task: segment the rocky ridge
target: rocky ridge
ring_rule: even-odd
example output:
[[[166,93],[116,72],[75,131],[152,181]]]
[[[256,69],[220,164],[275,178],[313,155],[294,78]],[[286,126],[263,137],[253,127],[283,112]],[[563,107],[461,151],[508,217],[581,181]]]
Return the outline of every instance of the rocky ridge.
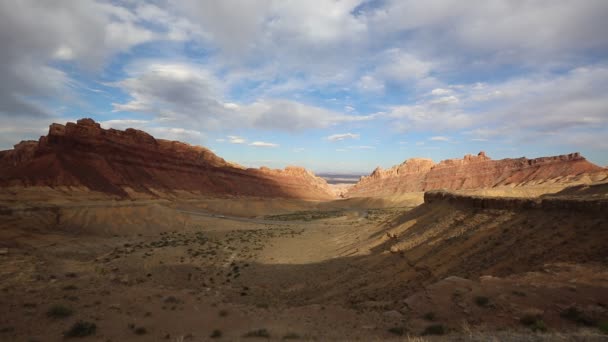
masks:
[[[462,159],[451,159],[442,161],[436,164],[430,159],[413,158],[406,161],[389,169],[376,168],[369,176],[362,177],[359,182],[349,189],[344,196],[349,197],[366,197],[385,196],[411,192],[417,192],[440,189],[456,190],[490,188],[500,186],[520,186],[586,174],[607,174],[606,170],[589,162],[578,153],[532,159],[525,158],[493,160],[487,156],[483,151],[476,155],[467,155]]]
[[[143,131],[134,129],[121,130],[105,129],[91,119],[82,119],[74,123],[50,125],[49,133],[36,141],[21,141],[12,150],[0,151],[0,187],[59,186],[83,186],[95,191],[128,197],[130,191],[156,196],[180,190],[208,195],[233,195],[314,199],[332,199],[334,195],[324,180],[301,167],[287,167],[283,171],[263,167],[259,169],[249,168],[225,161],[206,148],[169,140],[157,139]]]

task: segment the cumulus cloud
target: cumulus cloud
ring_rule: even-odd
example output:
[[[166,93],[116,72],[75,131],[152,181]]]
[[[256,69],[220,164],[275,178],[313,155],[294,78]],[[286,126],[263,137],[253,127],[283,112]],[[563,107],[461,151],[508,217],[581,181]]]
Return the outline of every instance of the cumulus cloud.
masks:
[[[473,139],[485,139],[499,137],[516,137],[529,140],[533,136],[545,136],[549,133],[566,135],[573,130],[586,129],[593,135],[596,128],[608,126],[608,99],[603,95],[608,86],[608,68],[601,66],[590,66],[573,69],[562,74],[534,74],[523,77],[517,77],[494,83],[479,83],[451,86],[451,91],[458,100],[444,101],[444,92],[436,92],[435,96],[421,98],[416,104],[392,107],[384,116],[393,121],[394,126],[403,131],[431,131],[462,130]]]
[[[608,7],[604,1],[564,2],[546,2],[530,1],[514,2],[506,0],[502,1],[469,1],[465,3],[453,0],[439,0],[428,2],[421,2],[413,0],[388,0],[383,5],[369,10],[365,15],[370,28],[378,35],[394,32],[402,32],[408,35],[407,46],[431,55],[451,57],[455,63],[467,65],[471,67],[485,67],[489,64],[518,64],[537,65],[564,62],[576,55],[582,56],[587,50],[605,54],[608,49],[608,37],[598,33],[606,30],[608,25],[603,19],[608,13]]]
[[[50,4],[31,0],[14,2],[0,2],[0,72],[3,76],[0,82],[0,115],[13,116],[21,115],[34,116],[49,116],[54,114],[52,109],[44,104],[50,100],[60,100],[65,102],[78,103],[72,90],[81,86],[53,62],[73,62],[76,66],[91,70],[99,70],[109,57],[118,52],[125,51],[136,45],[165,37],[160,33],[154,32],[142,25],[140,19],[129,9],[114,4],[88,0]]]
[[[360,135],[361,134],[349,133],[344,133],[342,134],[334,134],[327,137],[326,139],[330,141],[340,141],[348,139],[359,139]]]
[[[164,63],[153,61],[147,63],[143,62],[129,70],[129,77],[113,84],[131,96],[129,102],[113,104],[115,111],[126,112],[139,112],[146,113],[165,120],[176,121],[186,120],[209,129],[242,128],[274,129],[288,131],[298,131],[314,128],[324,128],[340,123],[372,120],[373,116],[348,115],[286,99],[259,99],[250,103],[241,104],[225,101],[222,96],[225,90],[221,87],[222,82],[212,72],[200,65],[181,63]]]

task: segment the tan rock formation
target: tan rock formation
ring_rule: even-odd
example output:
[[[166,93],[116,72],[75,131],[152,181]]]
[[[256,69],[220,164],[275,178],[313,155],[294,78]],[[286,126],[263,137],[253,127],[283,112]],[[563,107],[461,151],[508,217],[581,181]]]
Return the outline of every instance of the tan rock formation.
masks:
[[[346,197],[362,197],[385,196],[404,193],[440,189],[456,190],[489,188],[499,186],[517,186],[542,182],[563,177],[574,176],[589,173],[607,173],[604,169],[589,162],[578,153],[557,156],[532,159],[523,158],[513,159],[492,160],[484,152],[480,152],[477,156],[467,155],[462,159],[449,159],[436,164],[431,160],[415,158],[386,170],[379,168],[375,169],[369,176],[364,177],[346,193]]]

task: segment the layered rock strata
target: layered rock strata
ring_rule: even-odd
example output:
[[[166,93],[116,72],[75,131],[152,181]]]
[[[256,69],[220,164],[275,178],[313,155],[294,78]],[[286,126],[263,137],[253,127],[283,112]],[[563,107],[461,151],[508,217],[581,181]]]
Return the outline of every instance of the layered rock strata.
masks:
[[[80,119],[77,123],[51,124],[48,135],[36,141],[24,141],[16,145],[13,150],[0,151],[0,186],[47,186],[51,187],[66,186],[83,186],[95,191],[127,197],[130,191],[155,195],[177,191],[187,191],[210,195],[233,195],[314,199],[330,199],[335,196],[323,179],[300,167],[288,167],[283,170],[245,168],[222,159],[206,148],[168,140],[156,139],[144,131],[133,129],[122,130],[104,129],[92,119]]]
[[[477,156],[467,155],[462,159],[449,159],[436,164],[431,160],[418,158],[410,159],[401,164],[386,170],[379,168],[375,169],[369,176],[362,177],[360,181],[348,190],[344,197],[372,197],[393,195],[410,192],[416,192],[440,189],[458,190],[465,189],[477,189],[501,186],[515,186],[536,183],[558,178],[596,172],[606,172],[606,170],[589,162],[578,153],[557,156],[532,159],[523,158],[513,159],[492,160],[484,152],[480,152]]]

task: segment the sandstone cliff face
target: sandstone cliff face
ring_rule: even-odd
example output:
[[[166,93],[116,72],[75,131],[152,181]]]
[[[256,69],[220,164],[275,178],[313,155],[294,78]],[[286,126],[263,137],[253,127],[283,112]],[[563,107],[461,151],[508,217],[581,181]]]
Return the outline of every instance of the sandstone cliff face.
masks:
[[[522,158],[512,159],[493,160],[481,151],[477,156],[467,155],[462,159],[456,159],[444,160],[437,164],[428,159],[410,159],[401,164],[385,170],[378,168],[369,176],[364,177],[346,193],[345,197],[368,197],[393,195],[402,193],[442,189],[455,190],[489,188],[499,186],[515,186],[529,184],[569,176],[573,176],[585,173],[604,172],[606,170],[591,163],[577,153],[558,156],[533,159]]]
[[[238,165],[227,162],[206,148],[155,138],[143,131],[132,129],[124,130],[102,129],[99,124],[90,119],[81,119],[77,123],[51,124],[48,135],[41,137],[39,141],[27,141],[16,144],[14,150],[0,151],[0,186],[85,186],[92,190],[127,197],[127,189],[143,193],[169,192],[180,190],[212,195],[236,195],[314,199],[329,199],[334,197],[326,182],[303,168],[289,167],[284,170],[258,169],[246,169]]]
[[[446,203],[452,205],[464,207],[484,209],[512,210],[535,209],[582,213],[582,212],[597,213],[605,213],[608,209],[608,199],[586,199],[563,197],[530,198],[473,196],[457,194],[439,190],[433,191],[425,192],[424,197],[425,204],[438,203]]]

